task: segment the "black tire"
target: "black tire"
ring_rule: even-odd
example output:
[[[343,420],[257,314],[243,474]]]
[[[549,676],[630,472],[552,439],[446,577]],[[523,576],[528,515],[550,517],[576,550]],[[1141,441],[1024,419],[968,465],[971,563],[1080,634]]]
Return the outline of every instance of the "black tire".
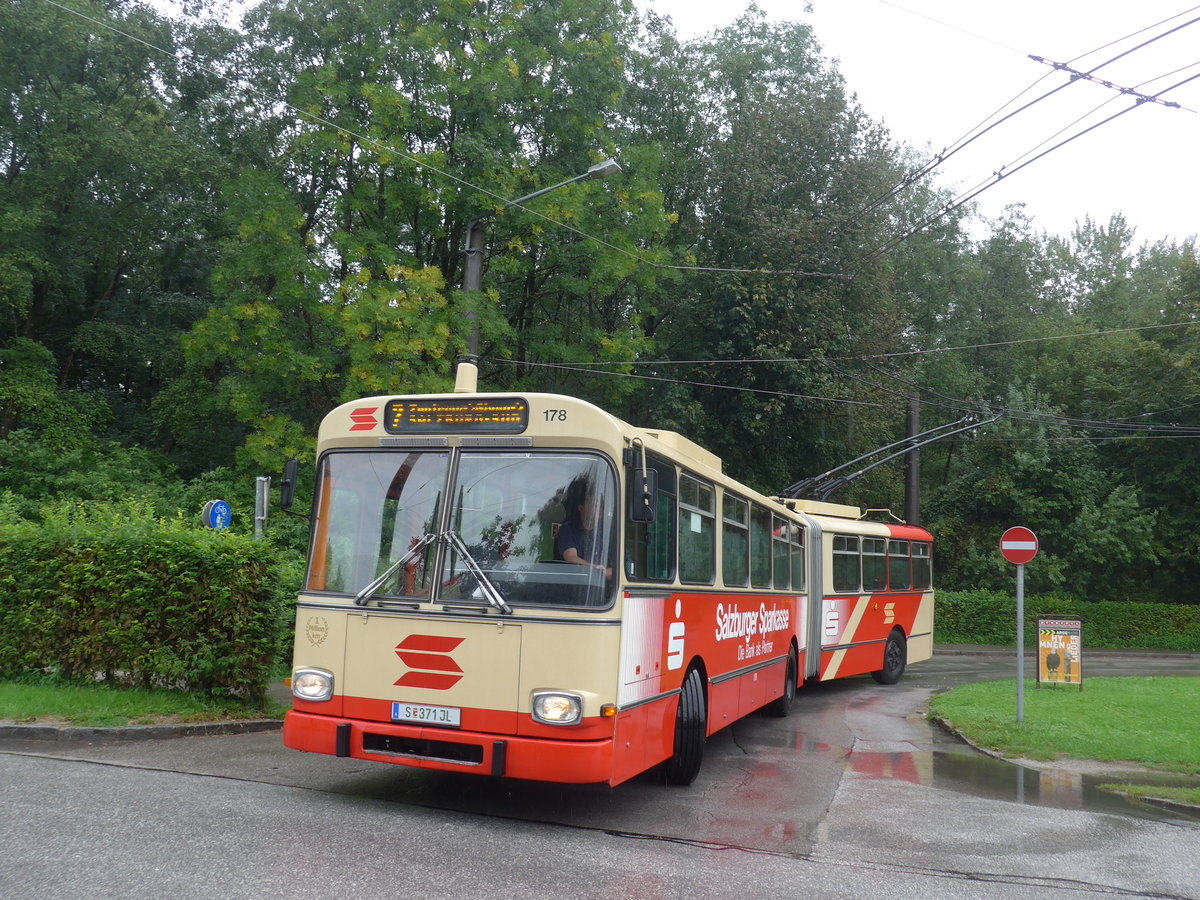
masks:
[[[689,786],[695,779],[701,766],[706,736],[706,698],[703,678],[698,669],[692,668],[687,673],[682,684],[675,726],[674,753],[664,764],[663,779],[667,785]]]
[[[902,632],[894,629],[889,635],[883,652],[883,666],[880,670],[872,672],[872,676],[877,683],[887,685],[896,684],[900,679],[905,669],[907,660],[907,643]]]
[[[790,713],[796,696],[798,676],[798,659],[796,650],[794,646],[790,647],[785,668],[785,677],[783,693],[765,707],[766,713],[773,717],[787,717]]]

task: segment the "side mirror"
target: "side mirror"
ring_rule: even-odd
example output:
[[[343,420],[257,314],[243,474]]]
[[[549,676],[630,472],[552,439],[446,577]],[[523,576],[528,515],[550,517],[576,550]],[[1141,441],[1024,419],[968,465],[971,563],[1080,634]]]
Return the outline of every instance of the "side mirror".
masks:
[[[657,507],[658,473],[655,469],[647,469],[633,468],[628,471],[628,492],[627,503],[628,517],[631,522],[650,524],[654,522]]]
[[[299,461],[295,458],[291,458],[285,463],[283,476],[280,482],[280,509],[288,509],[293,505],[295,492],[296,477]]]

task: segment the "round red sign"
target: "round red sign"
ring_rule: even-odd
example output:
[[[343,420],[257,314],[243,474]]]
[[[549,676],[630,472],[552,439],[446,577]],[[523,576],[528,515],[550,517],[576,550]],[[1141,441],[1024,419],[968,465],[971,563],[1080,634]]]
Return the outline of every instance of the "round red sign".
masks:
[[[1010,563],[1020,565],[1030,562],[1037,554],[1039,545],[1037,537],[1030,529],[1018,526],[1007,529],[1001,537],[1000,550],[1004,558]]]

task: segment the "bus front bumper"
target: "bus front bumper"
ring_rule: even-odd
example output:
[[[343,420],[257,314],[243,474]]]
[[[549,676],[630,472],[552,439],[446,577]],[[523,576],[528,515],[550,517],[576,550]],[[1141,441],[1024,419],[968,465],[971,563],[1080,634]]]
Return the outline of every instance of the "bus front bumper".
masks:
[[[613,739],[574,741],[491,734],[422,726],[356,720],[290,710],[284,719],[283,742],[289,749],[447,771],[468,772],[523,779],[569,783],[613,783]]]

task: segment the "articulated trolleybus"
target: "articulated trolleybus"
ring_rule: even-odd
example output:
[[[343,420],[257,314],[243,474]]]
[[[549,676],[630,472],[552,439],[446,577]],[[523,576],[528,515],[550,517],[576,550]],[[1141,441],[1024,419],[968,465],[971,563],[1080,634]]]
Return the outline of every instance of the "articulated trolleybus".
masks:
[[[801,682],[867,674],[886,684],[932,652],[931,534],[919,527],[863,520],[857,508],[825,502],[766,498],[722,474],[721,460],[678,434],[630,426],[585,401],[558,395],[475,393],[468,374],[466,391],[442,395],[374,397],[345,404],[328,414],[320,428],[310,561],[297,609],[292,708],[285,719],[284,743],[294,749],[426,768],[559,782],[617,784],[658,765],[667,783],[688,784],[697,776],[706,737],[759,708],[786,716]]]

